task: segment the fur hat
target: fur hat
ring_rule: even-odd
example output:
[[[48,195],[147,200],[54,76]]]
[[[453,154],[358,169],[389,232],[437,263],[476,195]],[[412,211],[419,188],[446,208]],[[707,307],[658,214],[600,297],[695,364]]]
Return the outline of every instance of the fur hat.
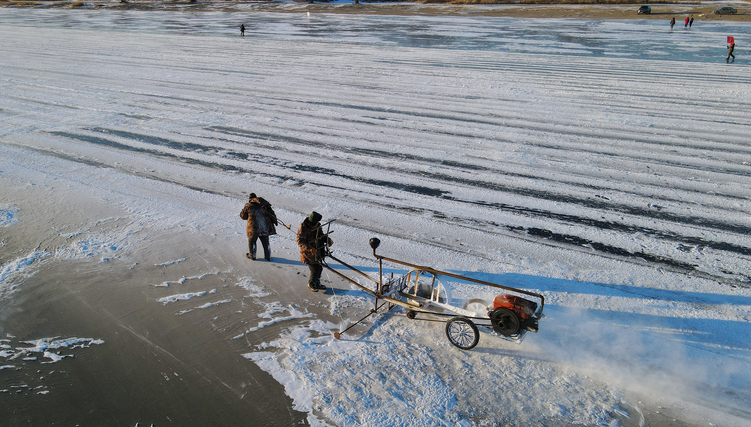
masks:
[[[318,213],[314,211],[315,212],[312,212],[308,218],[308,220],[311,224],[315,224],[319,222],[322,218],[322,216]]]
[[[249,199],[253,199],[257,197],[255,193],[250,193],[249,198]]]

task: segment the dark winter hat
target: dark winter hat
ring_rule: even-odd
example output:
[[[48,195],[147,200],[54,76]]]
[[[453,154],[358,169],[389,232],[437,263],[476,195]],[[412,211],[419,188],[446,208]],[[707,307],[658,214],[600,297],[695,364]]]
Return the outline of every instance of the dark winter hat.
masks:
[[[319,222],[322,218],[322,216],[318,213],[314,211],[311,214],[308,218],[309,222],[313,224],[315,224]]]
[[[257,197],[255,193],[250,193],[249,198],[252,199]]]

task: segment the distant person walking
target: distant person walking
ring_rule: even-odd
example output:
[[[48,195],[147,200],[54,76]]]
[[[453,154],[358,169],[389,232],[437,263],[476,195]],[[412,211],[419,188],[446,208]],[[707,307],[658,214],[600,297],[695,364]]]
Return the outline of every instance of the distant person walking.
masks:
[[[248,202],[242,210],[240,214],[241,219],[247,220],[246,231],[249,244],[249,252],[245,255],[248,259],[256,260],[256,248],[257,240],[260,239],[264,253],[264,258],[270,262],[270,253],[269,236],[277,234],[275,227],[278,223],[277,217],[270,203],[263,198],[257,197],[255,193],[250,193]]]
[[[730,37],[728,37],[729,41],[728,50],[728,55],[726,59],[726,63],[732,62],[730,60],[731,56],[732,58],[734,63],[735,57],[733,53],[735,47],[734,38]]]
[[[676,21],[675,22],[675,17],[672,17],[671,21],[670,22],[670,26],[672,30],[674,26]]]
[[[689,28],[691,28],[694,21],[694,18],[692,14],[690,17],[689,24]]]
[[[241,24],[240,28],[241,36],[244,37],[245,29],[245,28],[244,24]]]
[[[685,21],[684,28],[688,28],[688,26],[690,18],[687,16],[685,19]]]
[[[318,212],[313,212],[300,225],[297,235],[296,240],[300,249],[301,262],[309,266],[310,274],[308,285],[309,289],[316,292],[327,288],[319,282],[323,268],[321,264],[326,255],[326,247],[334,244],[323,231],[320,222],[322,217]]]

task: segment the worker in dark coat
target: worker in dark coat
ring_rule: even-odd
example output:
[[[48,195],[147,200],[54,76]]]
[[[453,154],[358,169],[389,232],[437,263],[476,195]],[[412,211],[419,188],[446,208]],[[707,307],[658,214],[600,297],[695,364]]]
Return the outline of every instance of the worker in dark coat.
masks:
[[[323,268],[321,264],[326,255],[327,246],[331,246],[333,242],[322,230],[320,222],[322,216],[316,212],[312,212],[310,216],[303,221],[297,233],[297,240],[300,250],[301,262],[308,265],[310,272],[308,287],[315,292],[319,290],[324,290],[327,288],[319,282]]]
[[[261,197],[257,197],[255,193],[250,193],[248,202],[241,211],[240,216],[243,220],[247,220],[246,230],[249,243],[249,252],[245,257],[256,260],[256,244],[258,239],[260,239],[264,252],[264,258],[270,262],[270,253],[269,236],[277,234],[275,226],[279,223],[270,203]]]

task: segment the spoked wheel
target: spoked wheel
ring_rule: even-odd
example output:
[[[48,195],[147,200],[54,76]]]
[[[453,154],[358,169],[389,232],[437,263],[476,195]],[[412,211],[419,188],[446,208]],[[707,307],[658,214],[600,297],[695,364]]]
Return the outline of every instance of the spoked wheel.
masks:
[[[479,341],[479,332],[477,327],[472,321],[464,317],[454,317],[449,320],[446,325],[446,335],[451,344],[463,350],[469,350],[476,346]]]
[[[511,310],[504,308],[496,308],[490,315],[491,322],[495,331],[505,336],[510,336],[517,335],[520,330],[520,322],[518,316]]]

